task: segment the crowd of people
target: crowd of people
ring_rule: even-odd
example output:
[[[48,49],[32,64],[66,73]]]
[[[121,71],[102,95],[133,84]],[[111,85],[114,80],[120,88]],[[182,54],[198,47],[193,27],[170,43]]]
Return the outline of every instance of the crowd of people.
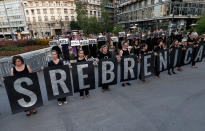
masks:
[[[149,52],[153,52],[155,57],[157,56],[159,51],[164,51],[162,50],[168,49],[170,54],[174,48],[182,48],[182,57],[183,57],[188,46],[192,46],[196,49],[199,44],[205,42],[205,34],[198,36],[197,32],[191,32],[187,34],[183,34],[180,30],[175,30],[170,35],[165,32],[161,31],[157,31],[144,33],[137,33],[129,32],[125,33],[125,36],[121,37],[115,34],[111,34],[109,35],[100,33],[98,38],[91,34],[88,37],[84,34],[75,34],[68,39],[73,40],[79,40],[83,39],[84,40],[90,38],[94,38],[98,39],[100,36],[104,36],[107,38],[106,41],[98,41],[97,44],[92,44],[84,46],[73,46],[65,45],[61,48],[57,47],[53,47],[51,53],[52,59],[48,63],[49,67],[62,65],[65,63],[62,61],[67,61],[71,60],[70,54],[74,54],[74,59],[78,62],[86,61],[90,58],[96,58],[98,61],[102,59],[117,58],[119,62],[121,57],[132,55],[136,55],[139,61],[141,59],[142,55]],[[24,59],[20,56],[14,56],[13,59],[13,64],[16,66],[11,69],[11,75],[13,76],[27,74],[32,72],[31,68],[27,65],[24,64]],[[80,91],[80,96],[83,100],[84,96],[90,97],[89,90],[85,89]],[[157,66],[155,61],[155,67],[154,69],[156,78],[160,78],[160,72]],[[173,66],[168,66],[168,75],[176,74]],[[58,105],[67,104],[66,98],[58,98]],[[28,116],[32,114],[37,112],[35,108],[31,110],[27,110],[26,113]],[[183,61],[181,60],[180,64],[176,66],[178,71],[183,71],[182,67]],[[132,85],[127,81],[122,81],[121,83],[123,87]],[[106,85],[102,85],[102,91],[110,91],[109,87],[105,84]],[[192,59],[192,67],[197,69],[196,63]],[[118,37],[118,41],[112,41],[110,37]],[[141,78],[141,75],[139,75],[141,80],[146,83],[145,79]],[[133,37],[128,37],[129,35],[133,35]],[[69,67],[72,68],[71,64]],[[42,70],[44,69],[42,66]]]
[[[90,58],[97,58],[97,62],[102,59],[117,58],[120,62],[120,58],[125,56],[132,55],[136,55],[140,61],[142,54],[145,54],[149,52],[154,52],[154,56],[156,57],[159,51],[164,51],[162,50],[168,49],[170,54],[176,48],[182,48],[182,56],[180,64],[177,65],[177,71],[183,71],[182,67],[183,63],[183,58],[185,54],[186,48],[189,46],[193,46],[195,51],[199,44],[205,42],[205,33],[200,36],[195,31],[184,34],[180,29],[176,30],[173,30],[170,34],[162,30],[158,30],[151,32],[149,31],[145,33],[135,32],[124,32],[124,36],[118,34],[104,33],[100,33],[97,37],[90,33],[88,37],[87,35],[80,33],[81,34],[75,33],[71,38],[70,36],[70,41],[75,40],[82,40],[93,39],[93,38],[97,39],[97,44],[93,44],[82,46],[71,46],[67,45],[67,48],[63,47],[61,53],[61,49],[56,49],[56,47],[53,47],[53,50],[56,50],[59,57],[61,57],[66,61],[70,61],[70,54],[74,54],[74,59],[79,62],[88,60]],[[160,72],[157,65],[158,64],[155,60],[155,65],[154,72],[156,77],[160,79]],[[169,65],[168,70],[168,75],[176,74],[174,67]],[[132,84],[127,81],[122,82],[122,86],[130,85]],[[103,85],[102,89],[105,91],[110,90],[107,85]],[[197,68],[196,64],[194,60],[192,60],[192,68]],[[107,39],[104,41],[100,41],[99,38],[104,36]],[[113,41],[111,37],[117,37],[119,41]],[[90,94],[87,90],[84,94]],[[144,82],[147,80],[139,78]],[[80,92],[81,96],[84,93]]]

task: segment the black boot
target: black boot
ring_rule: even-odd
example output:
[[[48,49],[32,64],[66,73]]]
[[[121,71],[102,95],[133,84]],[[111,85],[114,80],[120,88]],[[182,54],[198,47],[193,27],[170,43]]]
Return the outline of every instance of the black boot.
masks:
[[[175,74],[177,73],[173,70],[175,69],[172,69],[172,73]]]

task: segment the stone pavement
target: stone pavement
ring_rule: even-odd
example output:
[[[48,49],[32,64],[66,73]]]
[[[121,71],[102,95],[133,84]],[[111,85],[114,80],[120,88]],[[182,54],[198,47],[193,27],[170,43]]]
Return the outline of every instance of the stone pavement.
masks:
[[[92,98],[81,100],[78,93],[70,98],[69,103],[60,107],[58,106],[56,101],[48,101],[43,77],[41,72],[40,79],[40,83],[44,102],[44,106],[38,108],[38,113],[29,117],[26,117],[24,112],[18,114],[12,115],[5,89],[0,87],[0,131],[205,131],[205,65],[205,61],[197,64],[199,68],[195,69],[192,69],[190,64],[184,67],[184,72],[179,72],[175,75],[169,76],[167,72],[163,72],[160,79],[153,78],[149,78],[147,83],[144,84],[138,80],[131,81],[132,86],[128,87],[123,87],[119,84],[111,87],[111,91],[109,92],[102,93],[99,88],[90,92]]]

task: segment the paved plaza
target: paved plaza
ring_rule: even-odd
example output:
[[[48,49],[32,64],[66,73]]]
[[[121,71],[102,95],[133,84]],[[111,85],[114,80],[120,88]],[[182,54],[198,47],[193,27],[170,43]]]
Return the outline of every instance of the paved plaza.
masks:
[[[100,88],[90,91],[91,97],[81,100],[78,93],[71,97],[70,96],[68,105],[58,106],[56,100],[48,101],[43,76],[41,72],[39,77],[44,102],[44,106],[38,108],[38,113],[27,118],[24,112],[12,115],[5,88],[0,88],[0,131],[205,131],[205,60],[201,63],[197,63],[198,68],[192,70],[191,65],[183,66],[184,72],[179,72],[175,75],[169,76],[166,71],[161,74],[161,78],[159,79],[153,77],[148,79],[145,84],[138,80],[131,81],[132,86],[128,87],[123,87],[119,84],[111,87],[111,91],[103,93]]]

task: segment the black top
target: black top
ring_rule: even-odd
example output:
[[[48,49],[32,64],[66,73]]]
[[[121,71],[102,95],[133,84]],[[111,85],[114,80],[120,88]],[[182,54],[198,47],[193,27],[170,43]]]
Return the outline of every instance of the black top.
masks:
[[[134,49],[133,47],[134,51],[135,56],[136,55],[139,55],[140,51],[140,48],[136,48],[141,46],[137,45],[134,45]]]
[[[154,51],[156,52],[161,51],[163,51],[165,49],[161,46],[157,46]]]
[[[184,45],[180,45],[181,48],[186,48],[188,46]]]
[[[81,60],[77,59],[77,62],[82,62],[87,60],[85,58]]]
[[[59,61],[56,65],[53,61],[54,60],[50,60],[48,63],[49,68],[50,67],[55,66],[60,66],[64,65],[63,62],[63,60],[59,59]]]
[[[146,51],[140,50],[140,54],[143,55],[147,54],[148,53],[149,53],[147,49]]]
[[[122,48],[123,53],[122,56],[126,56],[130,55],[130,54],[128,50],[129,49],[123,50]]]
[[[112,53],[108,52],[105,54],[101,52],[100,51],[98,58],[101,59],[107,59],[111,58],[111,54]]]
[[[29,71],[27,65],[25,65],[24,70],[20,71],[17,71],[15,67],[13,67],[13,72],[14,76],[19,76],[27,74],[29,74]]]
[[[62,51],[65,52],[69,52],[68,45],[69,44],[63,44],[61,45],[62,47]]]
[[[194,42],[194,39],[190,39],[190,38],[189,36],[187,42]]]

